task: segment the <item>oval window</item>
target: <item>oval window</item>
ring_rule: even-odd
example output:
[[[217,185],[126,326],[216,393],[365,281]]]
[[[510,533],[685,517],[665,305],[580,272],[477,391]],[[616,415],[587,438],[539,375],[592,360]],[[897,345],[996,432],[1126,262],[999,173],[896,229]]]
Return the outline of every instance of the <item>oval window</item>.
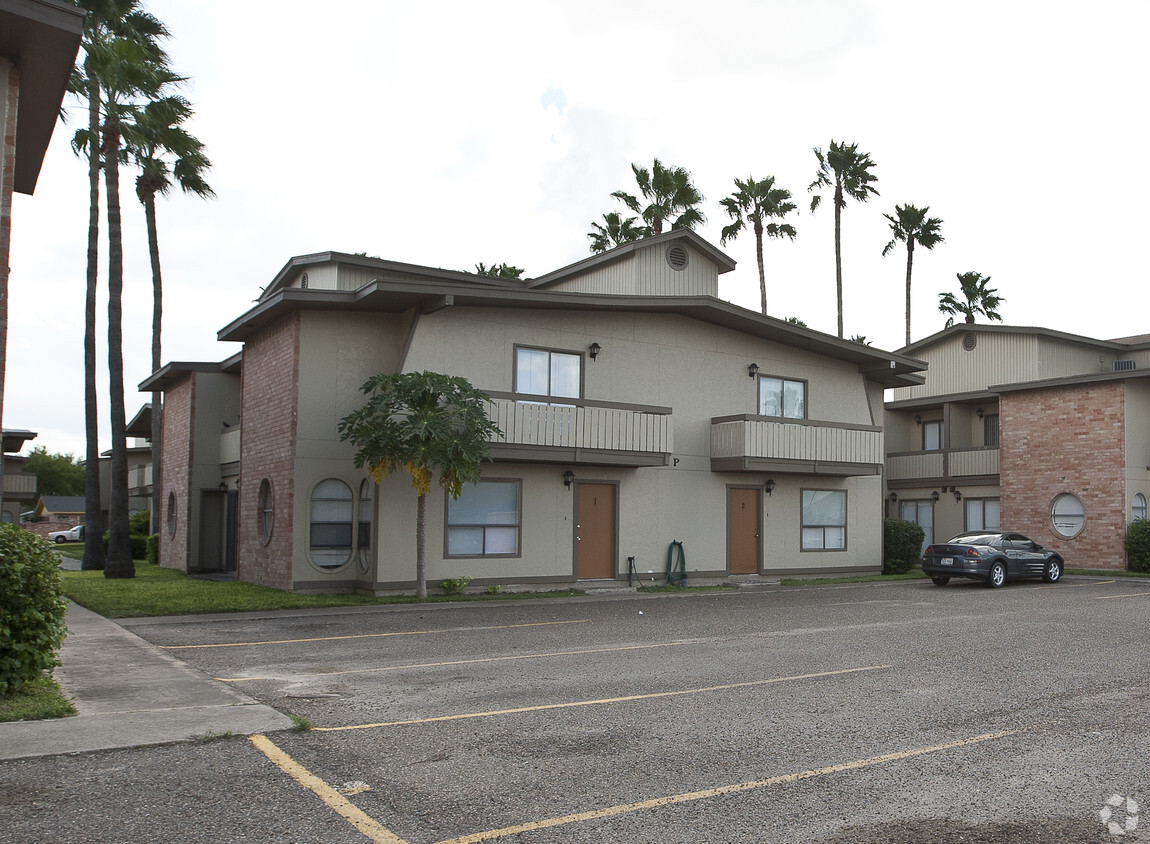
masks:
[[[261,542],[266,545],[271,539],[274,527],[275,506],[274,490],[269,479],[264,478],[261,482],[259,489],[257,506],[258,514],[259,533]]]
[[[1051,523],[1056,533],[1064,537],[1074,537],[1083,529],[1085,516],[1083,504],[1077,496],[1069,493],[1064,493],[1055,498],[1051,507]]]
[[[169,537],[175,537],[177,523],[176,506],[176,500],[173,492],[170,492],[167,503],[167,525]]]

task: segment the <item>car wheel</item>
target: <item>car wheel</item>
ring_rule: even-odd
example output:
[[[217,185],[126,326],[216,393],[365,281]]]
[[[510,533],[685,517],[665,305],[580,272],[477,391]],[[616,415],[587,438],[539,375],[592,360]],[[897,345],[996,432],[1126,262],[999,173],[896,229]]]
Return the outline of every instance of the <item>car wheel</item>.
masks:
[[[987,578],[986,585],[990,588],[998,588],[1004,585],[1006,578],[1006,569],[1004,563],[997,561],[991,567]]]
[[[949,581],[951,579],[947,576],[931,576],[932,582],[937,586],[945,586]]]
[[[1048,561],[1043,573],[1043,580],[1048,583],[1056,583],[1061,579],[1063,564],[1059,558],[1053,558]]]
[[[62,544],[65,542],[65,538],[62,536],[58,536],[53,540],[57,544]]]

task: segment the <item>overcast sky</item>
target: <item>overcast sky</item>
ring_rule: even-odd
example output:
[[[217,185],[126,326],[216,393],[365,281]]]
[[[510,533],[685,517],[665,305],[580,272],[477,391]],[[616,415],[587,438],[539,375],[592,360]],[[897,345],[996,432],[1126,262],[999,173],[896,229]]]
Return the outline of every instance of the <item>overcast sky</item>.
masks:
[[[436,267],[471,271],[477,262],[514,264],[535,277],[587,257],[589,223],[620,207],[610,192],[635,189],[630,163],[685,166],[706,198],[701,235],[717,246],[727,218],[717,202],[734,191],[733,178],[772,176],[795,196],[798,239],[765,245],[769,312],[836,333],[833,213],[829,200],[812,216],[807,188],[817,173],[813,148],[854,141],[876,161],[878,196],[843,212],[844,331],[890,351],[903,345],[905,248],[881,258],[895,204],[927,205],[943,222],[944,244],[915,254],[912,335],[917,340],[944,327],[937,294],[957,290],[956,274],[973,269],[993,278],[1005,322],[1107,338],[1150,333],[1145,254],[1150,174],[1139,153],[1146,129],[1150,4],[1143,2],[895,2],[891,0],[759,0],[755,2],[440,2],[199,0],[143,0],[173,33],[167,48],[198,112],[190,129],[208,146],[214,201],[174,194],[158,208],[164,281],[163,361],[221,361],[239,348],[216,341],[216,331],[244,312],[290,257],[331,249]],[[86,166],[69,151],[70,135],[87,120],[71,100],[68,123],[56,132],[34,195],[14,197],[5,427],[34,429],[48,451],[83,454],[83,312],[87,209]],[[124,173],[126,374],[128,418],[149,398],[134,389],[150,370],[151,287],[142,210]],[[720,278],[720,296],[750,309],[759,308],[753,232],[723,247],[739,267]],[[106,244],[101,244],[100,311],[106,313]],[[111,447],[105,421],[99,447]],[[107,385],[103,353],[98,378]]]

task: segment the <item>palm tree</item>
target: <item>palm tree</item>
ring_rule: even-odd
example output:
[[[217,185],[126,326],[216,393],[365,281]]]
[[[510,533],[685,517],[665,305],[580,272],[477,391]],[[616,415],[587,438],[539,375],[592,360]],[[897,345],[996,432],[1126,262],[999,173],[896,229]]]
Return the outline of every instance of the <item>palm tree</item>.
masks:
[[[624,217],[618,212],[603,213],[604,225],[594,222],[590,225],[593,230],[586,235],[591,241],[590,252],[595,253],[601,253],[615,247],[641,239],[652,234],[650,227],[637,225],[637,217]]]
[[[692,229],[706,221],[705,217],[698,207],[703,201],[703,195],[692,185],[690,173],[682,167],[665,168],[656,157],[651,171],[632,163],[632,169],[642,197],[648,204],[642,205],[637,197],[622,191],[613,192],[612,196],[622,202],[649,226],[652,234],[662,234],[664,222],[669,221],[672,229]]]
[[[102,83],[99,77],[103,52],[114,37],[130,38],[143,45],[154,60],[162,60],[164,56],[157,39],[167,36],[167,31],[157,19],[140,9],[138,0],[78,0],[78,5],[85,10],[82,39],[83,58],[74,71],[69,86],[69,91],[83,100],[88,110],[88,126],[75,132],[72,145],[76,153],[87,157],[90,201],[87,252],[84,353],[85,370],[84,389],[86,445],[85,476],[85,524],[103,526],[99,475],[98,410],[96,394],[96,300],[99,252],[99,176],[103,163],[100,140],[102,105]],[[105,569],[105,558],[101,530],[86,530],[82,568],[89,570]]]
[[[764,222],[771,218],[783,218],[796,209],[788,190],[773,187],[775,180],[773,175],[757,182],[752,175],[745,182],[735,178],[736,191],[732,195],[721,200],[720,204],[732,219],[732,223],[722,229],[721,244],[725,245],[730,240],[735,238],[744,228],[745,220],[752,223],[756,239],[756,252],[760,285],[762,314],[767,315],[767,300],[763,253],[763,233],[772,238],[787,237],[792,240],[798,235],[794,226],[788,223]]]
[[[868,153],[859,152],[856,144],[840,144],[832,139],[828,151],[825,155],[819,147],[814,149],[819,166],[816,178],[808,188],[808,192],[833,186],[833,199],[835,210],[835,246],[838,323],[838,337],[843,338],[843,306],[841,240],[841,213],[848,198],[865,203],[871,194],[877,195],[878,191],[872,185],[878,178],[869,170],[876,165]],[[812,213],[818,208],[822,197],[817,193],[812,197],[811,206]]]
[[[889,223],[893,238],[887,243],[882,252],[883,258],[892,250],[898,241],[905,242],[907,246],[906,291],[906,345],[911,343],[911,283],[914,248],[916,243],[929,250],[944,240],[940,230],[943,221],[939,218],[928,218],[929,207],[918,208],[912,205],[895,206],[896,217],[884,214]]]
[[[997,309],[1006,300],[997,295],[997,289],[987,287],[991,279],[974,271],[957,274],[962,300],[948,292],[939,294],[939,312],[949,315],[945,328],[949,328],[954,325],[955,317],[960,314],[964,315],[966,324],[974,324],[976,314],[981,314],[989,319],[1001,322],[1002,318]]]
[[[524,271],[523,269],[505,263],[495,264],[488,266],[481,262],[475,265],[475,274],[482,276],[506,279],[520,279]]]
[[[367,468],[376,482],[402,469],[410,474],[417,496],[416,545],[417,598],[427,598],[425,554],[426,497],[436,473],[440,484],[454,500],[461,496],[464,484],[475,484],[481,479],[481,463],[490,459],[488,440],[502,433],[487,415],[489,398],[462,377],[427,372],[383,373],[369,379],[361,390],[369,397],[365,405],[339,421],[340,439],[358,446],[354,465]]]
[[[183,192],[205,198],[216,196],[203,176],[210,165],[203,144],[181,127],[192,115],[192,107],[183,97],[169,96],[147,103],[135,123],[125,128],[131,156],[141,171],[136,181],[136,191],[145,211],[153,286],[153,310],[151,348],[152,373],[158,371],[162,365],[161,344],[162,312],[162,279],[156,217],[156,195],[166,196],[171,188],[173,177]],[[157,531],[161,509],[162,430],[161,393],[153,390],[151,398],[151,437],[153,485],[151,513],[153,533]],[[168,156],[175,158],[169,167]]]

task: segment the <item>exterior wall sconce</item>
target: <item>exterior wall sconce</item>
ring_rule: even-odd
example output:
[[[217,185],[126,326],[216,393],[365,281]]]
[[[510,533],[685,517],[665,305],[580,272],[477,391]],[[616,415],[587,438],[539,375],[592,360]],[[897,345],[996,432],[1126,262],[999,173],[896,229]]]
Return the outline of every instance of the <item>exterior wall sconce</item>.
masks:
[[[976,412],[977,416],[981,421],[984,417],[984,411],[982,408],[978,408]]]
[[[936,490],[931,493],[931,499],[936,502],[939,500],[940,496],[939,492]]]
[[[563,473],[563,482],[566,488],[570,488],[575,478],[574,473],[570,470],[568,470]]]
[[[962,501],[962,494],[958,489],[953,489],[953,494],[956,501]]]
[[[221,491],[226,491],[227,489],[227,483],[223,481],[221,481],[218,485],[218,489]]]
[[[592,360],[595,360],[601,351],[602,349],[601,345],[597,342],[593,342],[589,347],[589,353]]]
[[[772,479],[767,479],[764,485],[764,489],[768,496],[772,495],[774,489],[777,483]]]
[[[921,415],[917,414],[916,414],[914,418],[916,425],[921,425],[922,421],[922,419]]]
[[[891,491],[888,497],[891,502],[898,502],[898,495],[896,491]]]
[[[752,363],[747,367],[748,371],[749,377],[754,378],[756,377],[760,369],[757,363]]]

